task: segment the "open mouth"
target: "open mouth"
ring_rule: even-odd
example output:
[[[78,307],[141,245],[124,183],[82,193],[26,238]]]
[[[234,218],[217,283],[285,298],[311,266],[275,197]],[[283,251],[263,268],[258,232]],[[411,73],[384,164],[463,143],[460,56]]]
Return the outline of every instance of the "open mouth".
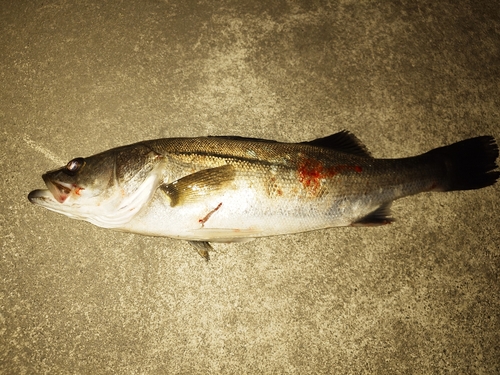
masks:
[[[55,199],[60,203],[64,203],[64,202],[68,197],[72,191],[72,187],[73,186],[54,181],[48,181],[47,179],[46,184],[49,190],[52,194]]]
[[[48,189],[35,190],[29,193],[28,198],[33,204],[38,200],[49,200],[54,199],[60,203],[64,203],[71,193],[73,188],[73,185],[68,184],[56,181],[50,181],[46,176],[42,176],[45,182]]]

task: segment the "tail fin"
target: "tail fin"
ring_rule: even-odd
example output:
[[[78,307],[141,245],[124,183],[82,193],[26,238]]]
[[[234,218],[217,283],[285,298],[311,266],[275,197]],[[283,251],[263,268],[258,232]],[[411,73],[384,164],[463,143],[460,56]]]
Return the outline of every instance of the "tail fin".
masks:
[[[499,155],[499,149],[493,136],[482,136],[465,140],[429,151],[426,155],[433,158],[441,158],[445,162],[447,175],[444,179],[444,184],[436,189],[442,191],[467,190],[478,189],[489,186],[494,184],[500,176],[500,172],[494,170],[497,168],[496,161]]]

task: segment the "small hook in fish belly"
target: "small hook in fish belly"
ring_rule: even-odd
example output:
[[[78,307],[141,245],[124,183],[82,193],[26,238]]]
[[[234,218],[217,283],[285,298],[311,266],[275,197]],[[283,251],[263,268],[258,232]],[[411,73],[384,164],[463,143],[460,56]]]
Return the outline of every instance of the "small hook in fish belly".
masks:
[[[203,229],[204,225],[217,210],[222,206],[222,202],[220,202],[215,209],[211,210],[204,218],[198,220],[198,221],[202,226]]]

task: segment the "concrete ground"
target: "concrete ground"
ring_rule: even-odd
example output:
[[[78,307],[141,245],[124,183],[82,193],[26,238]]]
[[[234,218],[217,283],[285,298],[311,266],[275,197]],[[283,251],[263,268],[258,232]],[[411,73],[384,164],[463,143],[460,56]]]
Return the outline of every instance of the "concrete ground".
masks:
[[[153,238],[101,229],[29,204],[27,193],[44,185],[40,174],[72,159],[143,139],[178,136],[239,135],[290,141],[311,140],[346,128],[356,134],[377,157],[405,157],[476,135],[490,134],[500,139],[500,10],[497,1],[299,1],[120,1],[49,0],[4,2],[0,10],[0,143],[0,247],[0,374],[97,374],[376,373],[420,373],[487,374],[500,373],[500,184],[478,191],[426,194],[400,200],[393,205],[394,225],[374,228],[342,228],[258,240],[244,244],[214,245],[217,251],[207,265],[186,242],[165,238]]]

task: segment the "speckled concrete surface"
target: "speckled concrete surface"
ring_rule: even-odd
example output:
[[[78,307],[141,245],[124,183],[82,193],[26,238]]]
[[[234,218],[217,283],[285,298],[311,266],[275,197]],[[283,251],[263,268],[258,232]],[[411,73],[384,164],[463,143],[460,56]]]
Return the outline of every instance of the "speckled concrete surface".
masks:
[[[394,203],[395,224],[377,228],[345,228],[257,240],[246,244],[218,245],[208,265],[184,242],[108,231],[32,206],[25,197],[30,190],[43,187],[41,173],[74,158],[143,139],[174,136],[239,135],[302,142],[347,128],[361,138],[376,157],[404,157],[475,135],[492,134],[500,141],[500,10],[496,1],[385,1],[381,2],[267,1],[106,1],[51,0],[4,2],[0,10],[0,79],[1,167],[0,222],[0,373],[9,374],[322,373],[500,373],[500,283],[499,184],[480,191],[420,195]]]

